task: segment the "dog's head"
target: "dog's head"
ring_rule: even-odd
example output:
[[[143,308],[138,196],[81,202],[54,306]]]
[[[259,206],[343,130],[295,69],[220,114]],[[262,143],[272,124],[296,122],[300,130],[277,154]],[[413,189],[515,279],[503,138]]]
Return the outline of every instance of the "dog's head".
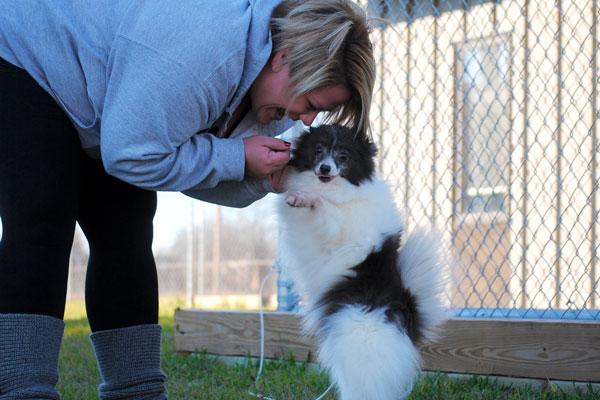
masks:
[[[297,139],[290,163],[298,172],[313,171],[316,178],[324,184],[340,177],[357,186],[363,182],[372,178],[375,170],[374,157],[376,153],[376,147],[370,140],[365,132],[357,131],[338,125],[324,125],[311,129]]]

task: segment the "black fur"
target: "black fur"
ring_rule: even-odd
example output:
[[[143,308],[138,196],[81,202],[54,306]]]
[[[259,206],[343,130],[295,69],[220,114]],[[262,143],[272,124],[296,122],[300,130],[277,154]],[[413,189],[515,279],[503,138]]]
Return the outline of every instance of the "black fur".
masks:
[[[398,251],[400,243],[400,235],[394,235],[386,238],[380,250],[372,252],[363,262],[352,268],[356,272],[355,276],[346,278],[327,291],[319,301],[319,305],[324,307],[324,316],[327,317],[337,312],[345,305],[362,305],[368,311],[380,308],[385,308],[385,313],[389,322],[393,323],[401,330],[406,332],[413,342],[419,341],[422,336],[415,298],[404,286],[399,272],[398,259]]]
[[[290,164],[299,172],[311,170],[319,160],[315,150],[319,145],[332,152],[345,152],[348,156],[346,162],[338,166],[340,170],[340,175],[351,183],[358,186],[362,182],[371,179],[375,171],[375,166],[373,158],[376,153],[376,147],[369,139],[365,132],[357,131],[338,125],[324,125],[315,128],[311,128],[297,140]]]

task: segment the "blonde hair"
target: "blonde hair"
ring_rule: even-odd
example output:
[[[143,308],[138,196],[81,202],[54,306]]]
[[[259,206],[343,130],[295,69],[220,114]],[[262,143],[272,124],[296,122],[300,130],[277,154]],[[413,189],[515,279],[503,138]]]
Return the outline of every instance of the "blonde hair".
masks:
[[[271,29],[273,41],[273,52],[286,49],[291,73],[291,83],[296,96],[324,86],[342,84],[349,88],[351,95],[350,100],[328,114],[326,121],[346,124],[370,134],[369,114],[376,71],[372,45],[369,36],[370,32],[365,11],[351,0],[285,0],[274,10],[271,21]]]

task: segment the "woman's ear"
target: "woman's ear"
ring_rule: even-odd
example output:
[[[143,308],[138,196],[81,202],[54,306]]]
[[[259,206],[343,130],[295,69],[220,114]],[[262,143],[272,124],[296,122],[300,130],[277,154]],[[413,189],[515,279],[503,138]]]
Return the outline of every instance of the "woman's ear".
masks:
[[[287,48],[282,50],[276,51],[272,56],[270,62],[271,70],[276,73],[280,72],[284,67],[287,63],[287,56],[288,52]]]

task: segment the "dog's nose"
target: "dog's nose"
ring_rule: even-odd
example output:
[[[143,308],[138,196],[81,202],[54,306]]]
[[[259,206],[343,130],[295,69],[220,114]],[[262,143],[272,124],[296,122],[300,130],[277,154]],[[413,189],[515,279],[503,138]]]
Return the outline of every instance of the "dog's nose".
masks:
[[[326,164],[322,164],[320,167],[320,172],[324,174],[326,174],[330,173],[331,169],[331,167],[330,166]]]

